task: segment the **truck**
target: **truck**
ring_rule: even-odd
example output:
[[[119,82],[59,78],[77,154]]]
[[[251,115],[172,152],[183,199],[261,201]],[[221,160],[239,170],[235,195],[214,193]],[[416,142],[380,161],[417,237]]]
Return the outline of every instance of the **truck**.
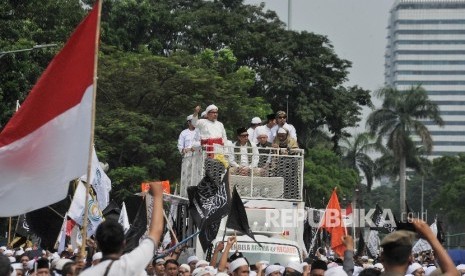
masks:
[[[267,261],[271,263],[279,263],[284,265],[291,261],[301,262],[306,254],[303,238],[304,222],[307,215],[303,198],[303,183],[304,151],[299,149],[284,153],[278,149],[269,148],[268,150],[262,150],[257,154],[250,150],[248,154],[263,161],[260,166],[251,169],[247,175],[229,175],[229,187],[231,191],[235,187],[240,195],[245,207],[250,227],[258,244],[248,236],[242,233],[226,228],[227,216],[222,219],[218,233],[212,243],[211,247],[204,252],[197,238],[191,244],[198,258],[208,260],[218,242],[225,241],[232,235],[237,236],[237,243],[233,246],[232,251],[238,250],[253,264],[259,261]],[[223,146],[217,145],[208,151],[200,149],[183,158],[179,197],[187,201],[187,187],[196,186],[206,173],[207,158],[216,158],[228,166],[228,155],[237,152],[233,146]],[[187,219],[188,229],[192,229],[192,222]],[[194,231],[189,230],[187,235]]]

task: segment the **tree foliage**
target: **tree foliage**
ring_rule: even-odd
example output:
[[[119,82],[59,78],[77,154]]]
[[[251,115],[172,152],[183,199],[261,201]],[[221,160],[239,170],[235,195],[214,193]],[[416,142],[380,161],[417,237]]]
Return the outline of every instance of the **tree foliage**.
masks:
[[[378,93],[383,99],[382,107],[369,115],[367,123],[371,133],[377,136],[379,144],[382,144],[383,139],[386,139],[386,147],[391,152],[395,162],[399,164],[398,168],[400,191],[400,199],[401,211],[405,212],[406,188],[406,183],[405,179],[406,173],[407,160],[414,160],[417,153],[415,143],[412,139],[412,136],[417,136],[426,153],[430,153],[433,146],[432,137],[427,127],[421,120],[428,119],[441,126],[443,125],[443,121],[440,115],[438,105],[429,100],[427,92],[420,86],[415,86],[406,91],[400,91],[394,88],[388,87],[381,89]]]
[[[176,140],[185,123],[185,118],[196,104],[204,107],[214,102],[220,109],[220,120],[226,126],[228,137],[233,139],[235,128],[249,125],[251,118],[257,116],[264,118],[266,114],[289,108],[288,119],[297,129],[300,145],[307,149],[327,142],[320,134],[323,127],[329,130],[333,151],[337,148],[340,139],[349,135],[345,128],[358,125],[362,107],[371,105],[369,91],[356,86],[344,87],[351,63],[337,56],[328,38],[314,33],[289,31],[273,11],[264,11],[264,5],[245,5],[242,0],[189,1],[181,0],[110,0],[103,3],[97,99],[96,148],[100,159],[110,164],[109,174],[113,181],[116,195],[121,199],[136,190],[142,180],[168,179],[175,183],[179,178],[180,158],[176,148]],[[94,1],[11,1],[1,3],[0,46],[1,51],[31,47],[37,44],[56,43],[58,47],[0,57],[0,125],[4,125],[12,115],[16,99],[21,102],[53,56],[60,48]],[[322,194],[332,190],[333,185],[345,187],[355,181],[350,171],[342,168],[334,182],[331,174],[320,190]],[[336,158],[332,170],[336,170],[341,161]],[[349,177],[348,184],[342,184],[342,177]]]

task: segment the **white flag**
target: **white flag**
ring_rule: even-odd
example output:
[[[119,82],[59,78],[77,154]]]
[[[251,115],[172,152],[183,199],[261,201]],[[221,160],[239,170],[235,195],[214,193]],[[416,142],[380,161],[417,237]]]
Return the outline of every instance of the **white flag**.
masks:
[[[380,241],[378,233],[378,231],[374,230],[370,230],[367,245],[367,247],[371,255],[372,256],[374,257],[378,256],[379,253]]]
[[[66,236],[67,217],[67,214],[65,214],[62,226],[59,234],[55,245],[55,249],[57,249],[58,254],[62,254],[60,253],[65,250]]]
[[[420,253],[424,251],[428,251],[432,250],[432,248],[430,244],[424,239],[419,239],[415,244],[411,251],[414,253]],[[437,227],[436,220],[434,223],[430,225],[430,228],[436,237],[437,234]]]
[[[84,212],[86,208],[88,210],[88,214],[87,235],[89,236],[94,234],[98,226],[103,220],[102,212],[99,208],[98,202],[91,194],[89,196],[87,204],[85,204],[86,188],[84,184],[80,181],[74,195],[70,208],[68,212],[68,216],[75,221],[78,225],[82,226],[83,224]]]
[[[111,181],[104,171],[98,159],[94,148],[93,150],[92,163],[90,179],[90,182],[96,193],[98,202],[99,202],[99,206],[100,210],[104,210],[108,206],[110,197],[109,193],[111,190]],[[87,179],[87,175],[83,175],[80,179],[85,182]]]
[[[130,226],[127,213],[126,207],[124,202],[123,201],[122,207],[118,221],[123,227],[125,233],[129,230]]]

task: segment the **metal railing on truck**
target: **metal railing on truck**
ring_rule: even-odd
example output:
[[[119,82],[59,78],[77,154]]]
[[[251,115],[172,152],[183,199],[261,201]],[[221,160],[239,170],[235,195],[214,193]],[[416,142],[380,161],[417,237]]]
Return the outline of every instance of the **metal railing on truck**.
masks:
[[[206,162],[207,159],[215,159],[230,169],[230,188],[231,191],[235,185],[241,197],[279,199],[301,201],[302,197],[304,158],[304,150],[300,149],[292,149],[243,147],[215,145],[208,151],[204,148],[199,148],[183,157],[181,177],[180,194],[183,197],[187,197],[187,187],[192,186],[196,186],[204,176],[206,170],[216,169],[211,167],[205,167],[212,162]],[[236,167],[236,163],[241,164],[241,159],[247,159],[248,167]]]

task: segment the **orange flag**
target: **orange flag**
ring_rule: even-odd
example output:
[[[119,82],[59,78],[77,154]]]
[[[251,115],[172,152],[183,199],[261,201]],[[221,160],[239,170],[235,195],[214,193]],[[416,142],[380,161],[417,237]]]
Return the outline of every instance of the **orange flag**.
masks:
[[[346,231],[342,218],[341,210],[337,195],[335,188],[328,203],[322,223],[321,227],[325,229],[331,236],[331,246],[332,250],[342,257],[344,256],[344,252],[346,248],[342,241],[342,237],[344,236]]]

